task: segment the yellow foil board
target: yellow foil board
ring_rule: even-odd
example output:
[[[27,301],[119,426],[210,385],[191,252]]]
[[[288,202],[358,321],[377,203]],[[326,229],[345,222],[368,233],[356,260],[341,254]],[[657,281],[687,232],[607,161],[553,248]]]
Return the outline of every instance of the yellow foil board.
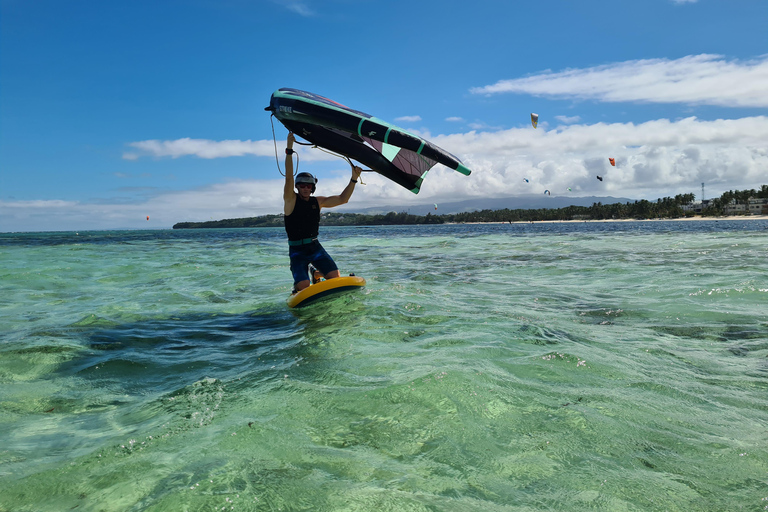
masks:
[[[366,282],[364,278],[357,276],[341,276],[341,277],[325,280],[312,285],[291,296],[287,299],[288,306],[292,308],[302,307],[312,303],[319,299],[350,290],[360,289],[365,286]]]

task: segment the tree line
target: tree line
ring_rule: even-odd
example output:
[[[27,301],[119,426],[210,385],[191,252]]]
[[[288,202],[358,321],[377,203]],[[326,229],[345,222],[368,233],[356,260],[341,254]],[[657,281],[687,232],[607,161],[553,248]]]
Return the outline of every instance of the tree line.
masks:
[[[718,198],[711,200],[707,210],[712,210],[712,214],[717,215],[722,213],[727,205],[733,202],[737,204],[747,204],[750,198],[763,199],[768,199],[768,185],[762,185],[759,190],[752,189],[739,191],[729,191],[724,193]]]
[[[404,212],[391,212],[384,214],[362,214],[338,212],[324,213],[321,217],[321,226],[403,225],[484,222],[534,222],[539,221],[649,219],[664,218],[669,219],[694,216],[694,212],[684,210],[683,206],[691,204],[695,198],[694,194],[678,194],[674,198],[668,197],[660,198],[655,201],[641,200],[624,203],[603,204],[598,202],[590,206],[572,206],[554,209],[508,209],[475,211],[452,214],[439,214],[415,215]],[[172,229],[206,228],[283,227],[283,214],[272,214],[264,216],[201,222],[181,222],[174,225]],[[731,191],[724,193],[721,197],[710,200],[708,206],[701,211],[702,216],[716,216],[723,215],[726,206],[733,201],[744,204],[751,198],[768,198],[768,185],[763,185],[759,190]]]

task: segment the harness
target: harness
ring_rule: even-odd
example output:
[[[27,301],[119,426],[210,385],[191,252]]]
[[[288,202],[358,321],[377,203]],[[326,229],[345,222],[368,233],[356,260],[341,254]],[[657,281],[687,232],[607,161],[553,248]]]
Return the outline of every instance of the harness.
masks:
[[[314,238],[308,238],[300,240],[289,240],[288,242],[289,246],[296,246],[307,245],[318,241],[316,237]]]

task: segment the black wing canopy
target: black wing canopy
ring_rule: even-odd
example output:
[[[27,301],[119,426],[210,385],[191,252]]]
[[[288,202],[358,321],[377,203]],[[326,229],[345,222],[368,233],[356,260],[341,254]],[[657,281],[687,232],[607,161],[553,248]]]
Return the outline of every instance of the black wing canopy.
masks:
[[[439,163],[466,175],[471,173],[454,155],[417,136],[365,113],[351,109],[324,97],[298,90],[284,88],[273,93],[269,107],[265,110],[270,110],[286,128],[315,145],[357,161],[416,194],[428,170]]]

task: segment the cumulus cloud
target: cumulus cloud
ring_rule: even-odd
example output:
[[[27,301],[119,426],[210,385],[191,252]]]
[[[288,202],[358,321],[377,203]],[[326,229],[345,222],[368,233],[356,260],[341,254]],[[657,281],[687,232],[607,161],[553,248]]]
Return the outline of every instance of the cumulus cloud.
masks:
[[[482,121],[474,121],[468,123],[468,127],[472,130],[477,131],[496,131],[502,128],[498,126],[492,126]]]
[[[149,140],[134,142],[127,144],[134,150],[123,153],[123,159],[130,160],[136,160],[144,156],[159,158],[178,158],[188,156],[194,156],[205,159],[245,156],[250,155],[262,157],[266,156],[273,157],[280,154],[281,148],[285,147],[285,141],[280,141],[277,145],[277,149],[274,141],[269,140],[261,141],[252,141],[230,140],[218,141],[203,139],[182,138],[174,140]],[[296,149],[304,157],[306,152],[306,160],[327,160],[332,157],[318,152],[305,151],[298,145]]]
[[[422,120],[421,116],[415,115],[413,116],[404,116],[396,118],[395,119],[396,121],[401,122],[418,122]]]
[[[450,116],[452,117],[447,117],[445,120],[449,122],[462,122],[465,120],[461,117],[455,116]]]
[[[180,221],[203,221],[281,213],[283,180],[267,180],[233,181],[190,190],[164,193],[131,204],[101,201],[93,202],[63,201],[0,201],[0,231],[71,230],[169,227]],[[148,214],[151,221],[145,220]]]
[[[193,155],[205,159],[248,155],[265,156],[274,154],[274,145],[267,141],[246,141],[236,140],[214,141],[201,139],[181,138],[183,139],[161,141],[157,140],[146,140],[127,144],[136,151],[124,153],[123,159],[133,160],[146,155],[157,157],[167,157],[176,158]]]
[[[581,195],[606,194],[640,198],[653,198],[695,191],[702,181],[710,183],[712,189],[753,188],[766,181],[764,169],[768,168],[768,149],[763,141],[768,139],[768,117],[761,116],[732,120],[701,121],[694,117],[673,121],[662,119],[639,124],[627,123],[564,126],[552,131],[532,130],[522,128],[492,132],[474,132],[433,138],[434,142],[462,158],[473,174],[467,178],[446,173],[438,189],[430,190],[430,181],[426,180],[423,190],[428,193],[449,194],[454,197],[491,195],[499,197],[527,193],[538,193],[546,189],[562,195],[569,186]],[[616,167],[609,166],[608,157],[616,158]],[[597,174],[605,177],[603,183],[594,179]],[[530,182],[523,185],[526,177]]]
[[[490,95],[504,93],[528,94],[542,97],[572,99],[588,99],[606,102],[680,103],[694,105],[710,105],[732,107],[768,107],[768,55],[748,61],[729,60],[717,55],[703,54],[673,60],[665,59],[635,60],[581,69],[570,69],[559,72],[547,72],[522,78],[501,80],[494,84],[470,89],[472,93]]]
[[[28,200],[26,201],[0,201],[0,205],[4,208],[14,209],[15,208],[29,208],[35,210],[52,210],[69,208],[79,203],[74,201],[56,200]]]
[[[348,207],[391,206],[484,197],[499,197],[541,192],[548,188],[554,195],[565,193],[568,187],[580,195],[615,195],[640,198],[654,198],[696,191],[702,181],[708,182],[711,189],[752,188],[765,182],[764,169],[768,168],[768,117],[760,116],[731,120],[702,121],[694,117],[678,120],[662,119],[639,124],[623,123],[574,124],[561,126],[554,130],[521,128],[503,130],[493,129],[459,134],[430,136],[430,140],[461,158],[473,172],[468,178],[441,166],[431,169],[418,197],[374,173],[367,173],[362,177],[367,185],[358,187]],[[227,205],[231,216],[245,216],[244,211],[253,211],[252,215],[280,212],[281,182],[258,182],[254,181],[210,187],[204,190],[162,197],[165,202],[172,196],[181,210],[186,197],[191,204]],[[322,177],[321,190],[334,192],[343,188],[348,178],[345,171],[339,170],[333,178]],[[616,158],[616,167],[609,166],[608,157]],[[319,151],[306,151],[308,160],[313,153],[325,154]],[[597,174],[605,177],[603,183],[594,179]]]
[[[581,120],[580,116],[569,116],[557,115],[559,116],[555,116],[555,119],[563,123],[568,124],[572,124],[577,122]]]
[[[350,202],[340,210],[357,211],[374,206],[398,208],[434,202],[443,203],[473,198],[504,197],[541,193],[547,188],[553,195],[606,196],[653,199],[685,193],[697,193],[704,181],[712,197],[728,190],[756,188],[768,183],[765,172],[768,167],[768,116],[706,121],[693,117],[677,120],[660,119],[639,124],[619,123],[576,124],[533,130],[529,127],[429,136],[434,143],[459,157],[473,171],[469,177],[438,165],[429,172],[417,196],[375,173],[365,173]],[[80,203],[67,201],[0,201],[0,231],[63,229],[109,229],[131,227],[168,227],[177,222],[246,217],[281,213],[283,178],[232,181],[189,190],[145,195],[135,204]],[[341,162],[335,170],[320,171],[318,194],[336,194],[345,187],[349,179],[349,168]],[[301,158],[333,158],[320,151],[300,148],[305,154]],[[272,140],[242,143],[255,147],[272,146]],[[608,157],[615,158],[616,167],[609,166]],[[263,157],[274,158],[274,148]],[[200,156],[194,151],[188,151],[186,156]],[[150,147],[165,148],[169,146],[161,143]],[[595,175],[604,176],[602,182],[596,180]],[[220,156],[230,156],[227,151],[221,151]]]

